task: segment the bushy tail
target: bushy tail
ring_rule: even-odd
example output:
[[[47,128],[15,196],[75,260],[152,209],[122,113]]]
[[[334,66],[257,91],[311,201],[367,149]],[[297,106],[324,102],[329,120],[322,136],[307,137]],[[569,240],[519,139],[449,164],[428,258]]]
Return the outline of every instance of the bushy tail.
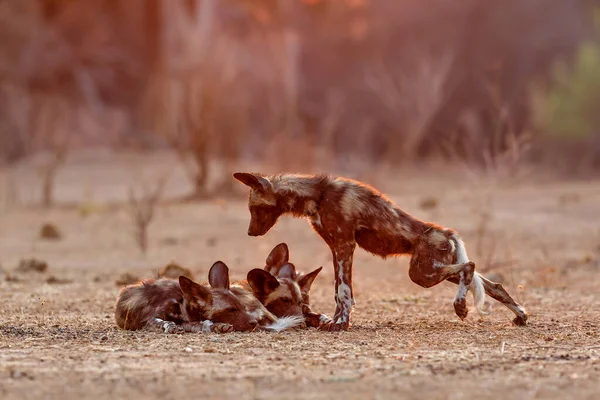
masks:
[[[486,297],[485,291],[482,280],[479,274],[476,271],[471,282],[469,289],[472,293],[475,307],[480,315],[485,315],[486,313],[484,310],[484,305]],[[457,257],[457,263],[465,263],[469,262],[469,260],[464,243],[461,238],[456,235],[453,235],[457,245],[456,251]]]
[[[474,304],[476,309],[480,315],[484,315],[488,313],[484,309],[484,305],[486,297],[485,288],[484,290],[483,282],[479,274],[475,272],[473,279],[469,288],[473,295]]]
[[[266,329],[269,330],[279,332],[291,329],[303,327],[305,326],[305,321],[304,317],[300,316],[287,316],[285,317],[279,318],[274,322],[265,326]]]

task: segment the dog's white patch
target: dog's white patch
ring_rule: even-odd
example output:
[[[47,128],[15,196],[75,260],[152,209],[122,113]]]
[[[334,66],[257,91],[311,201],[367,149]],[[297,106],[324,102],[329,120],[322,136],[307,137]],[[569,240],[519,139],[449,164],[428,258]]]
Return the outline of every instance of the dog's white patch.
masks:
[[[310,218],[311,223],[315,226],[319,228],[322,228],[322,224],[320,215],[318,213],[314,213]]]
[[[174,322],[170,321],[166,321],[155,317],[152,321],[153,321],[153,323],[159,326],[160,326],[164,333],[169,333],[175,330],[176,329],[176,325]]]
[[[352,307],[352,303],[351,289],[347,284],[342,281],[337,287],[336,296],[338,303],[342,305],[342,312],[339,321],[343,323],[348,322],[348,316],[350,311]]]
[[[484,307],[486,296],[482,280],[477,272],[475,272],[471,283],[468,289],[471,290],[475,307],[480,316],[486,314]],[[455,250],[458,264],[470,262],[469,260],[464,243],[458,235],[453,234],[450,241],[451,243],[455,242],[456,244]],[[459,287],[459,291],[456,298],[458,298],[461,293],[462,287],[462,283]],[[466,295],[466,291],[462,297],[463,299]]]
[[[288,198],[287,202],[287,206],[290,210],[291,209],[295,206],[296,202],[296,199],[292,197],[293,198]]]
[[[206,320],[202,322],[202,332],[205,333],[210,333],[212,330],[213,322],[209,320]]]
[[[449,240],[451,248],[451,251],[452,253],[456,252],[456,245],[454,240]]]
[[[459,237],[455,234],[453,234],[451,238],[452,238],[451,243],[454,241],[456,243],[455,252],[456,250],[457,262],[458,264],[465,263],[469,262],[469,260],[464,243],[460,237]]]
[[[255,190],[251,190],[249,201],[250,205],[255,206],[264,205],[268,205],[272,206],[276,205],[276,200],[274,196],[266,196],[262,195],[258,192]]]
[[[267,329],[279,332],[303,326],[305,321],[304,316],[285,316],[287,317],[278,318],[275,322],[268,324],[265,326]]]
[[[305,215],[311,216],[317,213],[318,207],[317,208],[317,203],[313,200],[309,200],[305,202],[304,206],[304,210],[303,210]]]
[[[320,323],[327,323],[331,322],[331,318],[324,314],[321,314],[319,318]]]
[[[489,314],[485,309],[485,301],[486,297],[485,290],[482,279],[476,271],[473,278],[473,279],[469,287],[473,295],[473,299],[475,307],[480,316]]]
[[[278,193],[285,194],[291,192],[300,197],[307,198],[313,197],[317,195],[317,191],[311,179],[312,175],[294,174],[283,174],[271,177],[270,181],[273,186],[275,192]]]
[[[348,186],[342,195],[339,201],[340,206],[341,210],[343,216],[346,221],[353,219],[354,217],[355,210],[361,210],[364,206],[360,201],[361,197],[359,192],[352,186]]]

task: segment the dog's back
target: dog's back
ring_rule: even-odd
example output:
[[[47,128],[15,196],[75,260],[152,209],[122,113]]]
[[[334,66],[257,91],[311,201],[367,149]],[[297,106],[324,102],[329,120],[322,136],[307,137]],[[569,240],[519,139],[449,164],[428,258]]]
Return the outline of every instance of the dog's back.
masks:
[[[115,319],[118,327],[125,330],[136,330],[144,328],[152,318],[159,318],[165,321],[171,321],[177,323],[181,323],[183,319],[181,308],[183,301],[183,295],[178,281],[162,278],[160,279],[151,279],[123,288],[120,293],[116,304]]]

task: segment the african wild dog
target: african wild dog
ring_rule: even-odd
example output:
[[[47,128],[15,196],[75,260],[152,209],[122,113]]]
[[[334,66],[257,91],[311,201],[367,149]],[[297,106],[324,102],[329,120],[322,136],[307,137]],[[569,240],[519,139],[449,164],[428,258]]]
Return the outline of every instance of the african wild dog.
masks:
[[[247,276],[247,280],[239,283],[230,284],[228,275],[222,285],[234,295],[241,306],[248,314],[258,322],[257,330],[280,331],[305,326],[304,317],[301,310],[296,311],[291,302],[277,311],[277,313],[272,313],[254,294],[253,287],[262,287],[266,279],[277,279],[265,271],[258,269],[254,269],[249,272]],[[281,292],[274,297],[284,300],[287,296],[287,292]],[[220,260],[218,263],[222,264],[224,268],[228,268]]]
[[[121,329],[134,330],[145,328],[153,330],[159,329],[167,333],[200,332],[220,332],[262,330],[281,331],[304,325],[304,319],[301,315],[278,318],[272,314],[249,292],[230,287],[228,267],[222,261],[216,261],[209,271],[209,281],[207,285],[198,284],[184,276],[180,276],[178,281],[169,279],[148,280],[125,288],[120,292],[115,314],[117,324]]]
[[[115,314],[116,323],[121,328],[127,330],[137,330],[145,328],[153,330],[162,330],[166,333],[199,332],[214,332],[245,331],[253,330],[258,324],[257,320],[246,312],[235,295],[228,290],[228,269],[223,263],[214,263],[209,272],[209,278],[210,286],[199,285],[183,275],[177,280],[163,278],[147,280],[140,283],[125,287],[120,293],[117,302]]]
[[[274,314],[279,317],[286,315],[304,315],[306,324],[312,328],[331,321],[326,315],[312,312],[310,305],[309,293],[313,282],[322,269],[321,267],[307,274],[298,274],[293,263],[289,263],[289,249],[286,243],[280,243],[274,247],[266,259],[264,271],[258,269],[247,276],[252,277],[252,282],[257,282],[253,285],[242,283],[246,289],[252,290],[255,296]]]
[[[247,235],[258,236],[266,234],[282,214],[308,218],[313,228],[324,240],[332,250],[335,279],[335,291],[336,309],[333,321],[321,327],[327,330],[345,330],[349,327],[351,310],[354,304],[352,285],[352,268],[353,254],[357,244],[368,252],[383,257],[406,254],[412,255],[408,275],[414,283],[427,288],[446,280],[460,285],[454,301],[455,312],[463,320],[467,315],[466,292],[472,290],[476,308],[482,313],[486,293],[509,308],[517,317],[512,321],[517,325],[525,325],[528,315],[524,308],[515,302],[500,284],[492,282],[475,272],[475,264],[468,259],[464,243],[455,231],[427,222],[421,221],[399,209],[392,201],[372,187],[357,181],[326,175],[307,175],[279,174],[272,176],[247,173],[235,173],[233,177],[251,188],[249,198],[250,222]]]

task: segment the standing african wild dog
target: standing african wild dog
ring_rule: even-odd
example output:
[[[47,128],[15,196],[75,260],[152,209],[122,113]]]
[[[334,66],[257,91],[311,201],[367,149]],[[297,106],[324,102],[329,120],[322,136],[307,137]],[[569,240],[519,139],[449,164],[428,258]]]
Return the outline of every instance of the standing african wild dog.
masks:
[[[250,222],[247,235],[258,236],[266,234],[282,214],[308,218],[313,228],[324,240],[332,250],[335,279],[336,310],[333,321],[321,327],[327,330],[345,330],[349,327],[351,310],[354,303],[352,287],[352,268],[353,254],[357,244],[366,251],[384,258],[392,255],[411,254],[409,276],[414,283],[427,288],[446,280],[460,285],[454,303],[455,313],[463,320],[467,315],[466,292],[472,290],[475,305],[480,312],[485,300],[485,293],[507,306],[517,317],[512,321],[517,325],[525,325],[528,315],[499,284],[492,282],[475,272],[475,264],[468,259],[464,243],[454,230],[421,221],[399,209],[392,201],[372,187],[357,181],[326,175],[307,175],[279,174],[272,176],[247,173],[235,173],[233,177],[251,188],[249,198]]]
[[[296,271],[294,264],[289,263],[289,249],[286,243],[280,243],[272,249],[266,260],[264,269],[255,269],[249,272],[246,280],[233,285],[233,289],[237,286],[252,292],[269,311],[279,318],[286,316],[304,316],[307,326],[317,327],[321,324],[329,322],[329,318],[325,315],[313,313],[310,307],[309,292],[313,282],[322,269],[321,267],[307,274],[299,275]]]

